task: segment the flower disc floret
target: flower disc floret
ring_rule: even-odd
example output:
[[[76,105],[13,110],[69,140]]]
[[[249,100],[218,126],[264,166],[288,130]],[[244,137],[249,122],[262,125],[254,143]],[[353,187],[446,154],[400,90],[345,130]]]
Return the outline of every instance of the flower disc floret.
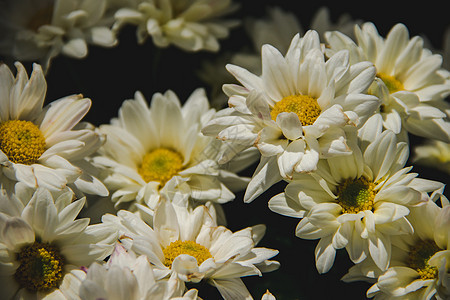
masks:
[[[388,75],[383,73],[378,73],[377,76],[379,78],[383,81],[386,86],[391,94],[401,90],[404,90],[404,86],[403,86],[402,82],[401,82],[393,76]]]
[[[17,259],[20,263],[20,265],[13,276],[21,286],[31,292],[39,292],[48,291],[59,286],[63,277],[63,269],[64,261],[57,248],[49,243],[44,243],[37,242],[26,246],[17,254]]]
[[[183,159],[182,155],[175,151],[170,149],[164,148],[158,148],[146,154],[143,158],[142,163],[138,170],[139,173],[146,182],[157,181],[161,183],[160,186],[164,186],[165,183],[180,171],[183,167]]]
[[[355,180],[353,179],[348,179],[343,182],[338,188],[337,192],[338,196],[337,200],[339,205],[341,205],[342,209],[342,213],[357,213],[361,211],[373,209],[373,203],[376,193],[374,190],[375,184],[364,177],[362,177]]]
[[[305,95],[290,95],[277,102],[271,110],[271,118],[275,121],[279,113],[286,112],[292,112],[296,113],[300,121],[303,126],[312,125],[320,114],[321,113],[321,109],[317,102],[317,100],[309,96]]]
[[[428,264],[429,259],[436,253],[442,250],[433,241],[429,240],[427,241],[418,243],[410,249],[409,255],[407,261],[407,265],[411,268],[416,270],[419,274],[422,280],[433,279],[437,277],[438,273],[438,269],[435,267]]]
[[[187,254],[196,258],[198,265],[201,265],[206,259],[213,257],[207,248],[193,241],[180,241],[178,240],[171,243],[163,249],[164,257],[165,257],[164,264],[165,266],[170,268],[173,262],[176,257],[182,254]]]
[[[29,165],[35,163],[44,152],[46,144],[45,138],[40,130],[36,125],[29,121],[19,120],[8,120],[0,125],[0,149],[5,153],[9,160],[15,163],[19,163]]]

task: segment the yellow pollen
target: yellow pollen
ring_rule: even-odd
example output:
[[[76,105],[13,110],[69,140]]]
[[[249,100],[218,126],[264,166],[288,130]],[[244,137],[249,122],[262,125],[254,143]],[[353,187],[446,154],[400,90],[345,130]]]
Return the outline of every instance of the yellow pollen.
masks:
[[[39,28],[40,27],[47,24],[51,24],[53,12],[53,4],[41,8],[36,11],[35,12],[31,17],[25,27],[33,31],[37,32]]]
[[[346,180],[338,186],[337,191],[338,198],[337,199],[338,203],[342,208],[342,213],[357,213],[361,211],[373,209],[374,200],[376,193],[374,190],[375,184],[364,177],[355,180],[353,179],[348,179]]]
[[[393,76],[388,75],[383,73],[378,73],[376,76],[382,80],[384,82],[388,89],[391,94],[401,90],[404,90],[404,87],[402,83]]]
[[[63,271],[64,261],[57,248],[49,243],[44,243],[36,242],[31,245],[25,246],[17,255],[17,259],[20,264],[14,275],[15,280],[19,283],[20,286],[32,292],[47,292],[59,286],[63,277]]]
[[[170,268],[172,264],[174,259],[178,256],[182,254],[187,254],[196,258],[198,265],[200,265],[206,260],[212,256],[207,248],[193,241],[180,241],[178,240],[171,243],[166,247],[163,250],[164,255],[165,259],[164,264],[165,266]]]
[[[271,119],[276,120],[278,114],[284,112],[292,112],[296,113],[300,121],[303,126],[312,125],[320,114],[321,113],[321,109],[317,102],[317,100],[309,96],[305,95],[292,95],[285,97],[275,104],[271,111]]]
[[[419,274],[422,280],[433,279],[437,277],[438,273],[438,269],[434,266],[430,266],[428,263],[429,260],[433,255],[441,250],[434,241],[429,240],[427,241],[421,241],[411,248],[409,254],[407,261],[407,266],[411,268],[416,270]]]
[[[158,148],[146,154],[143,158],[142,164],[138,169],[139,173],[146,182],[155,181],[160,182],[160,187],[164,186],[166,182],[181,171],[183,167],[183,159],[182,155],[175,151],[165,148]]]
[[[0,150],[4,152],[9,160],[15,163],[30,165],[36,162],[43,153],[44,153],[46,144],[45,142],[45,138],[40,130],[36,125],[29,121],[19,120],[8,120],[0,125]]]

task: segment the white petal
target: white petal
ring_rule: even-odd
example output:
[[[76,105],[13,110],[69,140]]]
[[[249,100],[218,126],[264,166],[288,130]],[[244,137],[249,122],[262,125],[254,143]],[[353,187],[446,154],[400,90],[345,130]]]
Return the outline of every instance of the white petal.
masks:
[[[33,228],[26,222],[22,218],[16,217],[6,218],[6,221],[3,226],[2,231],[2,236],[3,242],[7,245],[9,249],[16,251],[20,250],[24,245],[28,244],[32,244],[35,240],[35,236]]]
[[[249,300],[253,299],[245,285],[239,277],[234,279],[223,279],[219,280],[211,279],[211,281],[216,287],[219,291],[221,295],[224,299]]]
[[[105,47],[109,47],[114,46],[117,42],[116,38],[114,34],[109,28],[105,27],[96,26],[89,29],[90,41],[91,43],[95,45],[99,45]]]
[[[295,113],[282,112],[277,115],[276,122],[280,128],[286,138],[290,140],[296,140],[300,138],[303,134],[302,131],[302,125],[298,117]]]
[[[282,154],[279,155],[277,160],[279,168],[280,175],[284,178],[288,179],[292,179],[293,174],[295,170],[297,164],[303,159],[304,155],[305,148],[305,144],[304,140],[296,140],[291,142]]]
[[[264,83],[266,92],[271,99],[281,100],[283,98],[287,96],[295,94],[294,84],[289,73],[288,68],[287,62],[279,51],[271,45],[266,44],[261,47],[262,69],[262,79]]]
[[[391,242],[389,237],[386,237],[382,234],[376,232],[369,235],[368,243],[368,248],[371,256],[377,267],[382,270],[386,270],[389,265],[391,257]]]
[[[65,43],[62,48],[62,53],[71,57],[78,58],[83,58],[87,56],[88,50],[87,45],[85,40],[80,38],[74,38]]]
[[[172,205],[169,201],[162,199],[159,205],[155,211],[154,220],[154,227],[155,231],[158,235],[161,242],[164,247],[168,246],[172,242],[178,240],[180,230],[175,211]]]
[[[315,249],[316,265],[317,270],[321,274],[328,272],[331,268],[334,262],[335,258],[336,251],[333,247],[331,241],[331,236],[326,236],[328,237],[323,237],[319,242]]]
[[[287,197],[284,193],[280,193],[280,194],[273,196],[270,200],[268,204],[270,210],[277,213],[282,215],[287,216],[298,218],[302,218],[304,214],[301,207],[298,202],[297,202],[289,197]]]
[[[248,203],[252,201],[269,188],[274,184],[278,182],[282,179],[281,175],[280,175],[276,157],[261,157],[261,160],[253,175],[251,180],[248,185],[244,197],[244,202]]]
[[[40,128],[45,137],[51,137],[55,133],[63,131],[70,130],[81,120],[91,107],[91,99],[84,98],[80,95],[66,97],[52,102],[46,107],[48,108],[41,123]]]

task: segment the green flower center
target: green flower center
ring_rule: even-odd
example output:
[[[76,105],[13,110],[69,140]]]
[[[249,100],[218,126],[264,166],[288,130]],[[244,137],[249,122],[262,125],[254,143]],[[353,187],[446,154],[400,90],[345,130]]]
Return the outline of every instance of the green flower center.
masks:
[[[394,93],[401,90],[404,90],[404,87],[402,83],[393,76],[388,75],[383,73],[378,73],[376,76],[382,80],[384,82],[388,89],[390,94]]]
[[[286,112],[292,112],[296,113],[300,121],[303,126],[312,125],[321,113],[321,109],[317,102],[317,100],[313,98],[306,95],[290,95],[277,102],[271,110],[271,118],[275,121],[279,113]]]
[[[46,144],[45,138],[40,130],[36,125],[29,121],[19,120],[8,120],[0,125],[0,148],[3,153],[5,153],[9,160],[15,163],[19,163],[29,165],[35,163],[44,152]]]
[[[166,182],[183,169],[183,159],[182,155],[175,151],[165,148],[158,148],[146,154],[143,158],[142,164],[138,169],[139,173],[146,182],[155,181],[160,182],[160,186],[164,186]]]
[[[45,292],[50,290],[59,286],[63,277],[63,272],[64,260],[56,247],[48,243],[35,242],[31,245],[25,246],[17,255],[17,259],[20,264],[14,275],[15,280],[19,283],[20,286],[32,292]]]
[[[337,191],[338,198],[337,199],[339,205],[341,205],[343,213],[357,213],[361,211],[373,209],[374,200],[376,193],[374,190],[375,184],[364,177],[362,177],[355,180],[353,179],[348,179],[346,180],[338,186]]]
[[[165,258],[164,265],[170,268],[172,265],[174,259],[178,256],[182,254],[187,254],[196,258],[199,266],[206,260],[212,256],[207,248],[193,241],[180,241],[178,240],[171,243],[163,249],[164,256]]]
[[[410,249],[409,256],[407,260],[407,266],[417,271],[423,280],[432,279],[436,278],[438,274],[438,269],[435,267],[428,264],[429,259],[436,253],[442,250],[438,247],[434,241],[429,240],[427,241],[422,241],[414,246]]]

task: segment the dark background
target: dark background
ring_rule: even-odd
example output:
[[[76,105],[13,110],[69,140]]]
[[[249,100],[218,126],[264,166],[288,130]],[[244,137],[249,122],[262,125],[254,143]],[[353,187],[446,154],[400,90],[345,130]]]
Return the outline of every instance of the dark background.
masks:
[[[84,119],[96,125],[108,123],[111,118],[116,116],[123,100],[131,98],[136,90],[141,90],[148,101],[154,92],[164,92],[168,89],[173,90],[183,102],[195,88],[202,87],[209,88],[195,74],[204,60],[214,60],[219,53],[188,53],[174,47],[157,49],[149,38],[144,45],[137,45],[134,27],[127,27],[120,33],[118,47],[108,49],[90,46],[88,58],[79,60],[60,56],[54,59],[47,75],[48,90],[47,101],[52,101],[64,96],[81,93],[92,100],[92,108]],[[264,274],[262,278],[254,277],[245,278],[244,281],[255,299],[259,299],[268,288],[279,300],[288,299],[365,299],[365,292],[371,286],[366,283],[344,283],[339,280],[352,264],[349,260],[345,250],[338,251],[334,265],[327,274],[319,275],[315,268],[314,249],[319,240],[309,241],[296,238],[294,234],[295,228],[299,220],[286,217],[273,213],[267,208],[267,202],[270,197],[283,191],[285,183],[278,183],[252,203],[243,204],[243,193],[238,193],[235,201],[224,205],[229,228],[234,231],[250,226],[262,223],[267,225],[266,235],[259,245],[280,250],[280,254],[274,258],[281,263],[280,270],[270,273]],[[362,1],[346,3],[342,1],[323,2],[319,1],[283,1],[267,0],[255,1],[243,0],[239,11],[231,15],[235,18],[241,19],[245,16],[264,17],[268,6],[278,6],[297,15],[305,31],[319,6],[329,6],[333,22],[344,13],[350,14],[354,19],[373,22],[384,37],[392,26],[400,22],[405,24],[410,31],[410,35],[424,35],[432,42],[433,48],[442,49],[442,40],[445,29],[448,25],[448,10],[442,6],[443,2],[420,1],[415,4],[410,1],[403,5],[389,1]],[[246,45],[250,47],[250,41],[242,28],[235,28],[229,38],[221,42],[221,52],[238,50]],[[449,178],[443,173],[429,168],[414,166],[413,171],[419,173],[419,177],[437,180],[447,183]],[[204,299],[221,299],[214,288],[202,284],[199,295]],[[422,143],[421,139],[412,137],[412,144]],[[31,62],[24,62],[28,70],[31,70]],[[251,176],[254,166],[244,173]]]

